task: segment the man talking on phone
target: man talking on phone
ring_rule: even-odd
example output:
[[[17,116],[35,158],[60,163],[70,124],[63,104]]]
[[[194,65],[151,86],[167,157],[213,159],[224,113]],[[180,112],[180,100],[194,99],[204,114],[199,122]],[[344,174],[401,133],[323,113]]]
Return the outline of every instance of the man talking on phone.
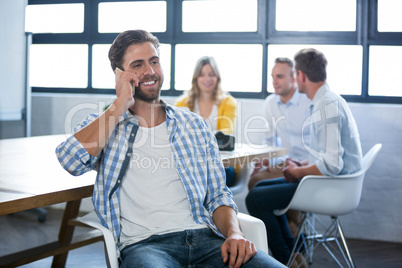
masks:
[[[230,191],[225,184],[225,174],[216,140],[205,121],[196,114],[169,105],[159,97],[164,77],[159,56],[159,41],[154,35],[142,30],[132,30],[121,33],[114,41],[109,52],[111,66],[116,75],[116,99],[102,115],[90,115],[74,129],[74,134],[56,148],[56,154],[62,166],[73,175],[79,175],[94,169],[98,172],[94,189],[93,198],[95,209],[103,225],[111,230],[115,239],[121,267],[285,267],[263,252],[256,249],[253,243],[245,239],[239,228],[239,224],[236,216],[237,208]]]

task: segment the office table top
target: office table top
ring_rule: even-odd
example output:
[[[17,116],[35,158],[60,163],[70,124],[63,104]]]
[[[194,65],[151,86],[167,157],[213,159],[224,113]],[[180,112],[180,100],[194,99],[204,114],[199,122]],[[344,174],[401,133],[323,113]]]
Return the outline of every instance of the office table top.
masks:
[[[243,166],[245,164],[252,162],[260,161],[264,159],[269,159],[281,156],[286,155],[287,151],[286,148],[278,147],[272,147],[265,145],[258,145],[242,143],[235,143],[235,151],[221,151],[222,161],[225,167],[239,165]]]
[[[0,140],[0,215],[2,215],[63,202],[80,199],[91,196],[95,179],[95,173],[91,172],[75,178],[61,167],[55,155],[55,149],[57,145],[66,139],[66,135],[50,135],[44,136]]]

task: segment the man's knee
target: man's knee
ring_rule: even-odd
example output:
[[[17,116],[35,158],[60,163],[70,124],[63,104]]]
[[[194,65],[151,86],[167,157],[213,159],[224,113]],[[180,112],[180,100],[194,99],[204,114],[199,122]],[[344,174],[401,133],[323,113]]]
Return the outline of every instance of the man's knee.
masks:
[[[264,267],[277,268],[283,268],[287,267],[283,265],[283,264],[276,260],[271,256],[262,251],[259,250],[256,255],[245,264],[241,267],[246,268],[260,268]]]

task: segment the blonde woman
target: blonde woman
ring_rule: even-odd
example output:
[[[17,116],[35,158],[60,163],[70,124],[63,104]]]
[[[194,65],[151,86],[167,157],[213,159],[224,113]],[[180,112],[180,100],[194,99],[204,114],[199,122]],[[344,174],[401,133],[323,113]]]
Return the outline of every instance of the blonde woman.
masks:
[[[176,106],[183,107],[188,107],[192,111],[202,116],[210,126],[213,131],[219,130],[226,134],[233,134],[235,124],[237,108],[236,100],[227,93],[222,90],[221,85],[221,77],[215,60],[213,57],[205,56],[199,59],[195,67],[192,79],[192,85],[191,89],[183,94],[176,103]]]
[[[237,112],[237,107],[236,100],[227,93],[222,90],[221,85],[221,78],[216,61],[213,57],[205,56],[197,60],[192,79],[192,85],[191,89],[183,94],[176,103],[176,106],[181,107],[187,107],[191,111],[200,115],[205,119],[214,132],[218,130],[226,134],[233,134]],[[236,171],[240,173],[240,165],[235,168],[231,167],[225,168],[226,174],[226,182],[227,186],[234,186],[236,178]]]

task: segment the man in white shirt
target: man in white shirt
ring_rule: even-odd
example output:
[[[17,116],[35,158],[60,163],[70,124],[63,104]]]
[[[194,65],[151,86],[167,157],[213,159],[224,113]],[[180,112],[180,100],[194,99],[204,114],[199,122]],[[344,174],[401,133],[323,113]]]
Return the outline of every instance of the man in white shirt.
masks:
[[[273,146],[286,148],[288,153],[287,156],[281,157],[270,163],[267,160],[261,163],[256,163],[255,169],[251,176],[249,183],[249,189],[253,188],[259,181],[283,176],[282,170],[285,165],[285,161],[288,157],[299,161],[308,158],[309,154],[305,148],[309,141],[309,127],[302,127],[309,115],[309,106],[312,104],[305,94],[299,93],[296,88],[296,84],[293,67],[293,62],[287,58],[276,58],[272,72],[273,86],[275,93],[268,96],[264,103],[264,114],[268,127],[264,134],[264,143]]]

